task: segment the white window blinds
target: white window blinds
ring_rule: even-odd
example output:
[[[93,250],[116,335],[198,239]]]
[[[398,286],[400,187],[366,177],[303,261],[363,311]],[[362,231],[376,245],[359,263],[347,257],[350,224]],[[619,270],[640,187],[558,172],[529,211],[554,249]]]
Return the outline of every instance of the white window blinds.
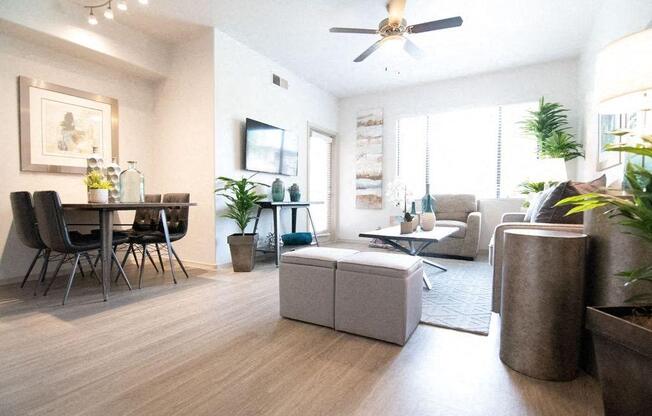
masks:
[[[332,182],[331,178],[332,170],[332,144],[333,140],[331,137],[312,131],[309,141],[308,188],[308,195],[311,205],[310,210],[317,233],[321,234],[330,232],[332,221]]]

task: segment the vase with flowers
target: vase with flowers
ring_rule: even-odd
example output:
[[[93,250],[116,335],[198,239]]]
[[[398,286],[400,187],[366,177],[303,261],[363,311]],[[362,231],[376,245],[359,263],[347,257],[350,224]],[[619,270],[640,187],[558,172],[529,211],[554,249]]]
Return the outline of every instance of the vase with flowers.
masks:
[[[414,232],[415,228],[415,223],[414,225],[415,217],[408,211],[408,199],[411,195],[406,184],[399,179],[398,179],[389,184],[387,194],[388,199],[393,206],[402,207],[403,214],[402,217],[402,221],[400,227],[401,234],[408,234]]]

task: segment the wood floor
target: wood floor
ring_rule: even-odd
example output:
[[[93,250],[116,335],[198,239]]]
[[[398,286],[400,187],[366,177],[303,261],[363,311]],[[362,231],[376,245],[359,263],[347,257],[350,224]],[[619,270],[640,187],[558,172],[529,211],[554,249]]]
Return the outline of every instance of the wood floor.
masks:
[[[15,285],[0,287],[0,416],[11,415],[327,415],[552,415],[602,415],[598,384],[585,374],[571,383],[541,382],[508,370],[498,359],[498,320],[494,318],[489,338],[421,325],[404,348],[303,323],[282,319],[278,316],[277,269],[270,264],[259,265],[253,273],[191,271],[192,277],[174,286],[168,273],[157,276],[149,266],[143,289],[128,292],[123,285],[113,288],[109,302],[102,302],[99,286],[89,279],[75,283],[67,306],[59,306],[64,289],[62,280],[48,296],[31,297],[31,289],[20,290]]]

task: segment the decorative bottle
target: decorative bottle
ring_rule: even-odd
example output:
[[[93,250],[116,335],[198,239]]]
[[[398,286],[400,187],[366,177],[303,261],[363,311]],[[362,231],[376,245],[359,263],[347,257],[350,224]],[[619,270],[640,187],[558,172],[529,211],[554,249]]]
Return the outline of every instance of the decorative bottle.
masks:
[[[144,202],[144,177],[141,172],[137,170],[136,166],[137,162],[135,161],[128,161],[128,169],[120,173],[120,202],[129,203]]]
[[[272,184],[271,191],[272,197],[272,201],[275,202],[283,202],[285,197],[285,187],[283,181],[279,178],[277,178]]]
[[[416,209],[416,201],[412,201],[410,214],[412,215],[413,219],[412,221],[413,225],[413,231],[416,231],[420,223],[420,217]]]
[[[105,175],[106,179],[112,183],[113,188],[109,190],[109,202],[113,203],[120,202],[120,180],[121,168],[118,163],[117,158],[112,158],[112,162],[106,165],[105,170]]]
[[[426,183],[426,195],[422,199],[422,209],[423,211],[420,218],[421,228],[425,231],[431,231],[435,228],[436,222],[436,218],[434,210],[434,206],[435,202],[434,198],[430,195],[430,185]]]

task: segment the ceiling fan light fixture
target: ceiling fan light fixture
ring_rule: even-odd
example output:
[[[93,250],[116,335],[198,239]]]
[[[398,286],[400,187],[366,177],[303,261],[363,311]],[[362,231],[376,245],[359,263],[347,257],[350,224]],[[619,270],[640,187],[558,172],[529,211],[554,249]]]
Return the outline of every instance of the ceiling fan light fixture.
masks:
[[[109,20],[113,20],[114,19],[114,15],[113,11],[111,7],[111,3],[109,3],[103,14],[105,18]]]
[[[98,21],[95,15],[94,14],[93,10],[91,7],[90,12],[88,19],[88,23],[91,25],[97,25],[98,23]]]
[[[147,5],[149,4],[149,0],[138,0],[141,5]]]
[[[126,0],[118,0],[117,4],[117,8],[122,11],[126,11],[128,10],[128,6]]]

